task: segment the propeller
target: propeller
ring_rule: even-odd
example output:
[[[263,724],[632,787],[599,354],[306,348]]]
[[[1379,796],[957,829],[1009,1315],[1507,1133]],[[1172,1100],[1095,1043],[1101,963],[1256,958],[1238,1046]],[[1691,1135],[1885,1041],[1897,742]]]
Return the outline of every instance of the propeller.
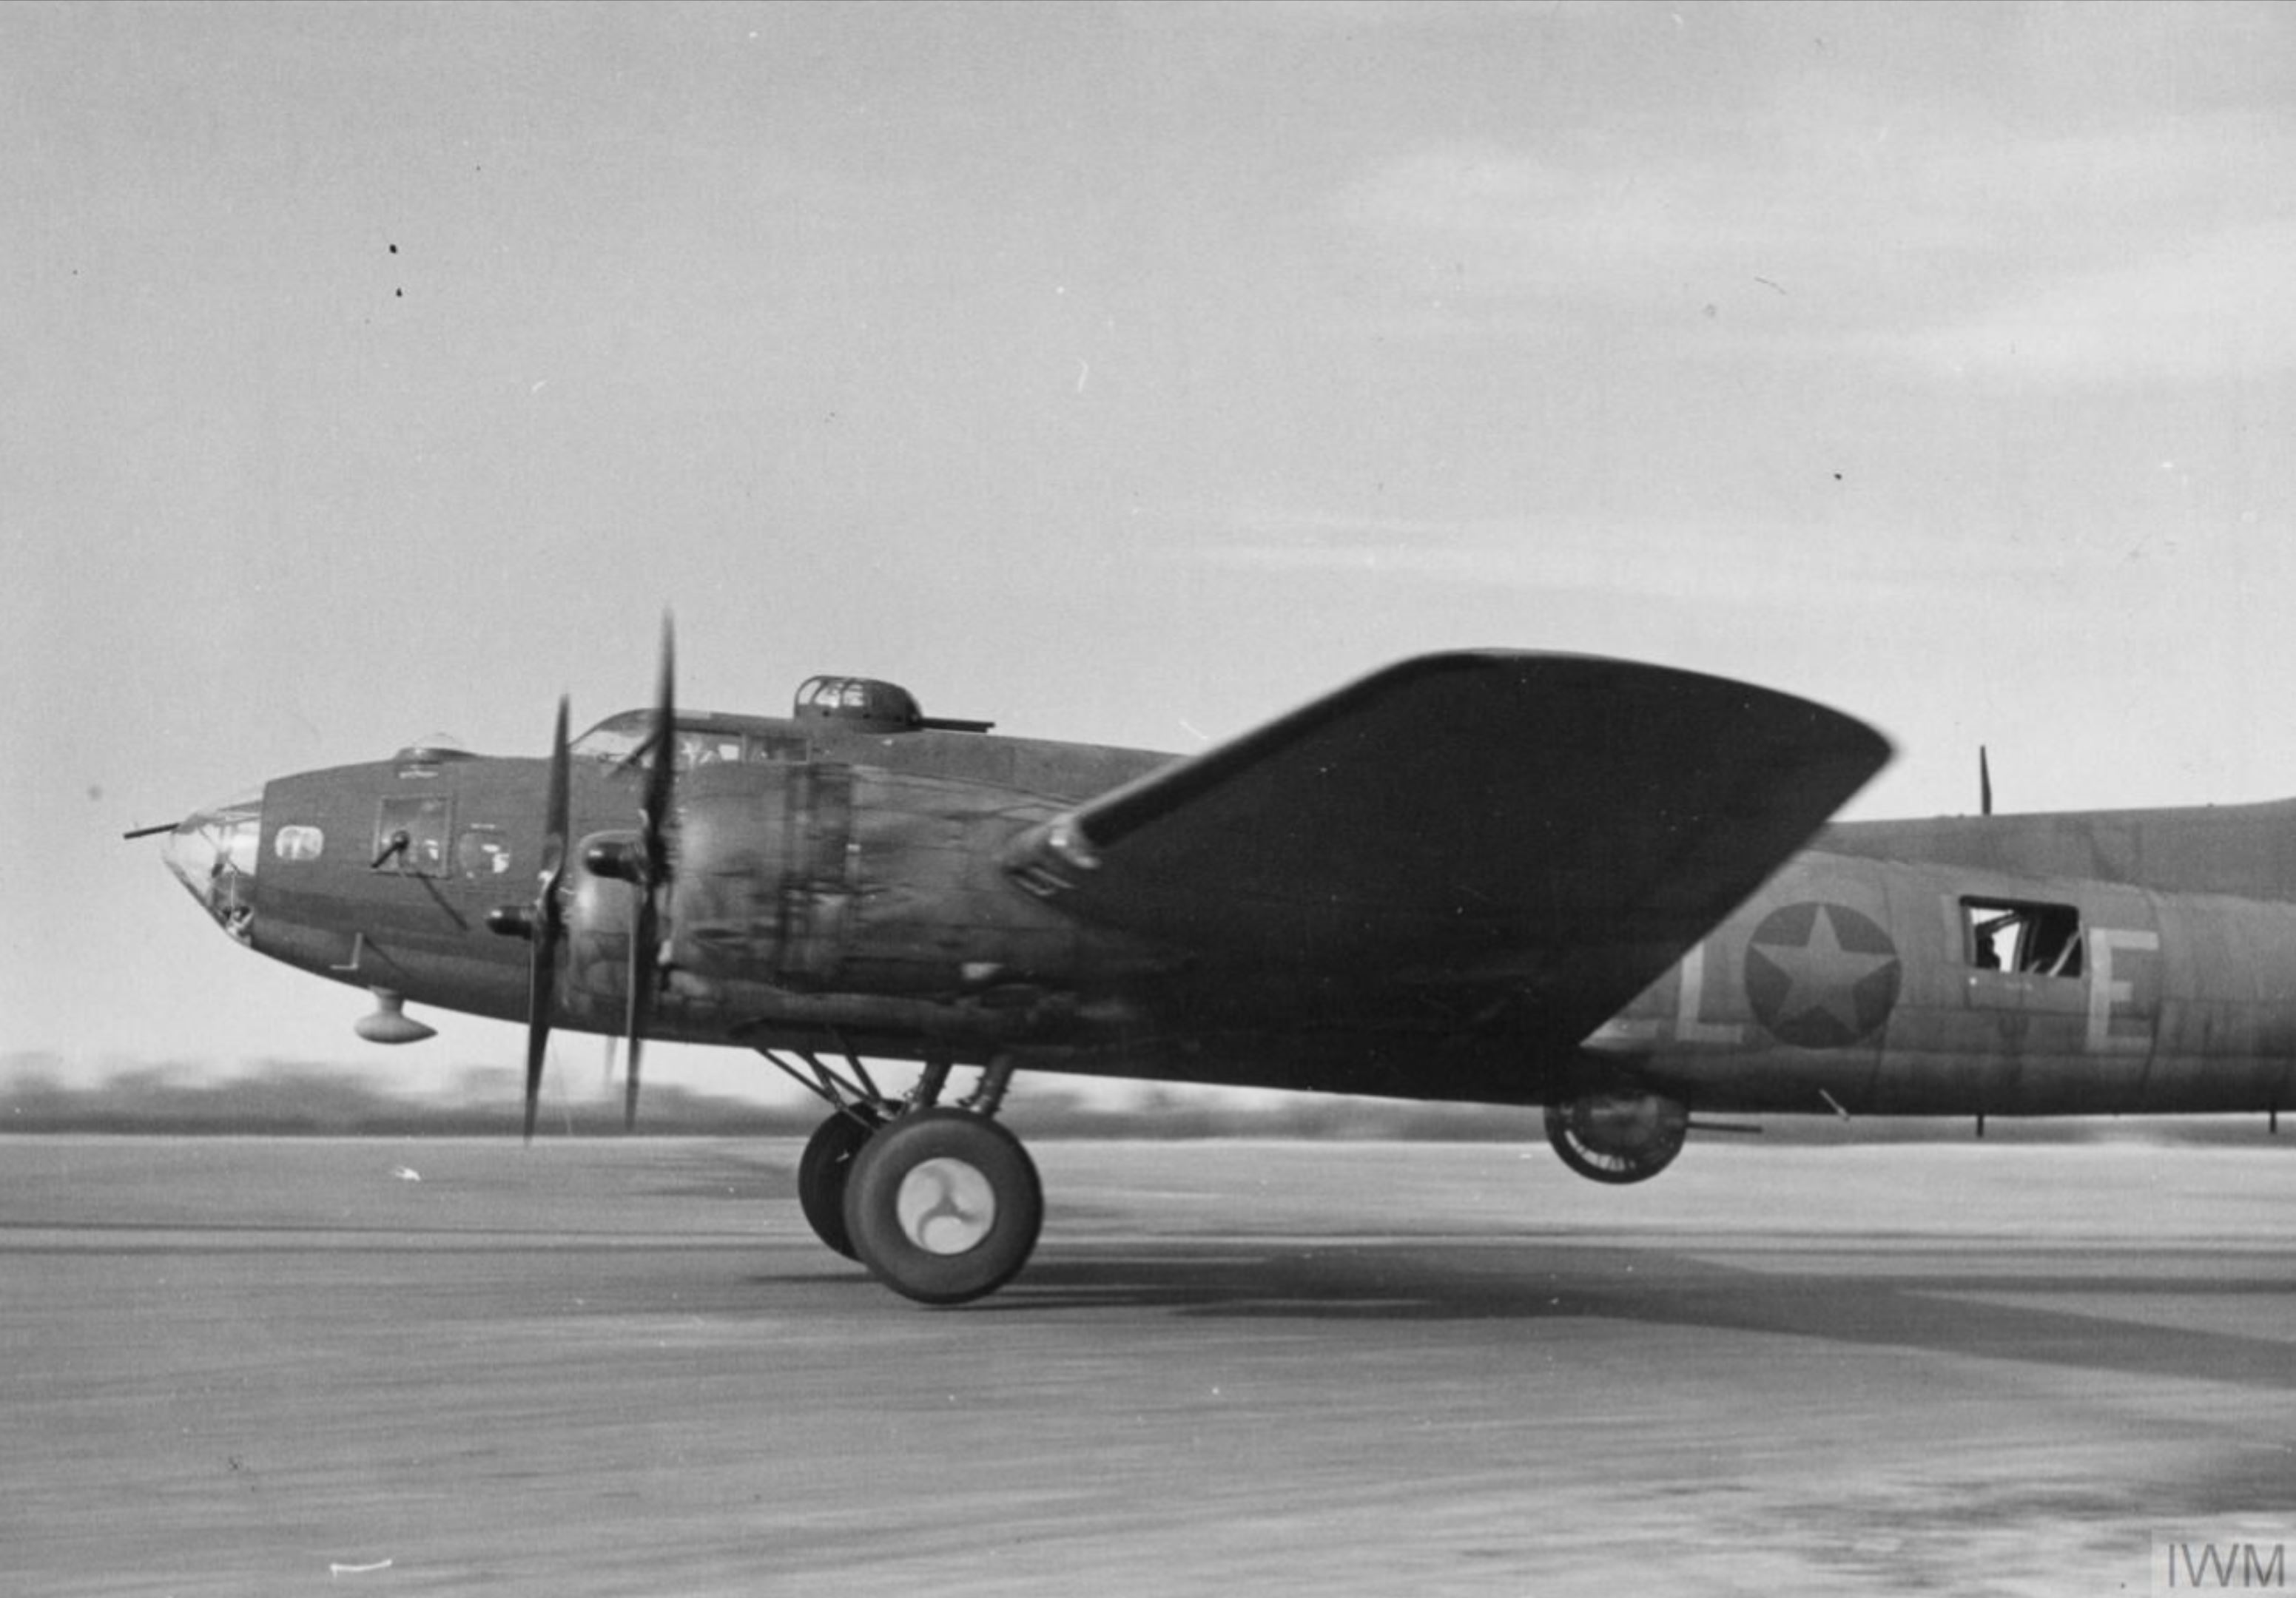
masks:
[[[628,881],[638,892],[630,930],[625,1030],[629,1041],[625,1111],[626,1128],[635,1126],[643,1048],[666,963],[661,951],[662,900],[674,880],[668,832],[674,795],[676,753],[673,631],[669,616],[664,614],[659,684],[650,730],[640,750],[648,752],[637,838],[601,839],[586,849],[583,862],[592,876]],[[498,933],[529,938],[534,944],[529,987],[529,1040],[525,1102],[526,1137],[531,1142],[555,993],[556,958],[566,932],[567,914],[562,896],[570,835],[568,705],[562,698],[552,757],[542,880],[535,905],[500,907],[488,913],[488,923]]]
[[[666,832],[673,794],[676,753],[674,634],[671,618],[665,612],[653,721],[650,734],[652,756],[647,773],[641,813],[642,836],[635,882],[639,893],[630,947],[626,1033],[628,1040],[625,1120],[626,1130],[635,1127],[644,1042],[663,965],[660,951],[660,895],[668,889],[673,873]]]
[[[532,945],[529,972],[529,1023],[524,1099],[524,1139],[530,1145],[535,1130],[539,1091],[554,1010],[557,955],[564,935],[565,915],[561,896],[570,828],[569,723],[569,701],[562,695],[557,712],[547,783],[546,815],[537,893],[533,905],[500,907],[488,913],[488,925],[499,934],[528,938]]]

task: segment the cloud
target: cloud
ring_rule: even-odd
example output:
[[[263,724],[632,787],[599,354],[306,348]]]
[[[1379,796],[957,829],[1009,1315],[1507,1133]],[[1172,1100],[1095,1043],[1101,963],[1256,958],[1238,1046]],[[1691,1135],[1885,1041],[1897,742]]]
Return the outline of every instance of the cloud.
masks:
[[[1218,568],[1283,574],[1331,573],[1686,602],[1714,611],[1738,604],[1807,608],[1815,594],[1837,605],[1863,602],[1903,608],[1914,595],[1964,596],[1974,583],[2008,589],[2063,580],[2068,552],[2043,545],[1841,524],[1798,527],[1714,520],[1620,526],[1507,519],[1450,520],[1372,517],[1252,507],[1226,516],[1226,537],[1181,546],[1173,558]]]
[[[1780,217],[1758,229],[1754,206],[1731,200],[1727,175],[1684,169],[1670,174],[1522,152],[1489,144],[1462,144],[1419,151],[1385,162],[1339,197],[1342,217],[1418,290],[1439,297],[1499,301],[1611,302],[1636,299],[1713,271],[1726,256],[1751,242],[1776,243]]]
[[[1793,111],[1773,139],[1712,152],[1628,149],[1583,135],[1536,150],[1491,142],[1456,142],[1395,154],[1343,189],[1333,202],[1344,231],[1379,270],[1367,316],[1387,332],[1517,336],[1598,326],[1678,357],[1745,354],[1751,347],[1800,358],[1847,356],[1956,372],[2017,372],[2056,381],[2205,377],[2296,365],[2296,304],[2284,288],[2296,265],[2296,224],[2282,194],[2296,158],[2296,132],[2284,117],[2230,111],[2035,137],[1989,119],[1858,118],[1830,102]]]
[[[1264,32],[1280,28],[1351,35],[1372,29],[1426,31],[1513,30],[1525,27],[1615,22],[1630,26],[1645,20],[1645,7],[1636,0],[1217,0],[1175,13],[1153,4],[1128,11],[1126,20],[1135,27],[1160,27],[1177,32],[1200,32],[1209,20]]]
[[[2148,378],[2214,381],[2296,367],[2296,301],[2287,290],[2296,275],[2296,222],[2230,228],[2153,250],[2124,266],[2073,275],[2008,296],[1972,318],[1904,334],[1876,337],[1869,346],[1957,374],[2093,381]]]

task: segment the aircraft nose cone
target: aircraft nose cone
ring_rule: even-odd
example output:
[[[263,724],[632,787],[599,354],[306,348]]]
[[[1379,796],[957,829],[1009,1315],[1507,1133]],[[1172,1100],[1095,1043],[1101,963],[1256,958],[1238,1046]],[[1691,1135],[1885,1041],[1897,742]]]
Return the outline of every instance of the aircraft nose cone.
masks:
[[[194,812],[172,830],[161,848],[166,865],[215,921],[235,938],[246,941],[255,908],[255,886],[261,825],[261,799],[257,794]]]

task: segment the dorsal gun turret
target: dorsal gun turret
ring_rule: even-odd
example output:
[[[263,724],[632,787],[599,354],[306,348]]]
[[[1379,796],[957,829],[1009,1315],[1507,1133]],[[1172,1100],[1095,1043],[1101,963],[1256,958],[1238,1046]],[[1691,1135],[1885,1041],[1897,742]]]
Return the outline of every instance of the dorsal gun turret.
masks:
[[[798,689],[792,716],[799,721],[832,719],[850,729],[868,733],[894,733],[929,730],[985,733],[994,725],[993,722],[925,717],[914,695],[898,684],[874,679],[838,676],[819,676],[808,679]]]

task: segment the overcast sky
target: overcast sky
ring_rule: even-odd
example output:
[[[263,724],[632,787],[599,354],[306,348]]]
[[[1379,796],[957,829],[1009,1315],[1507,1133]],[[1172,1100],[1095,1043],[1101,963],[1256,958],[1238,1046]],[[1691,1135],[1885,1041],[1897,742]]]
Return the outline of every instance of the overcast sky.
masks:
[[[516,1028],[438,1016],[447,1036],[393,1057],[350,1037],[364,999],[232,946],[125,827],[166,821],[290,771],[373,758],[439,729],[488,751],[541,754],[560,691],[582,725],[648,698],[657,615],[676,608],[685,703],[777,713],[801,676],[829,668],[894,677],[937,711],[1036,735],[1194,749],[1412,651],[1491,643],[1649,658],[1792,689],[1870,719],[1901,751],[1850,815],[1969,810],[1986,742],[2005,808],[2070,808],[2295,795],[2296,7],[1447,4],[0,7],[0,550],[8,852],[0,857],[0,1054],[239,1064],[279,1056],[434,1073],[519,1057]]]

